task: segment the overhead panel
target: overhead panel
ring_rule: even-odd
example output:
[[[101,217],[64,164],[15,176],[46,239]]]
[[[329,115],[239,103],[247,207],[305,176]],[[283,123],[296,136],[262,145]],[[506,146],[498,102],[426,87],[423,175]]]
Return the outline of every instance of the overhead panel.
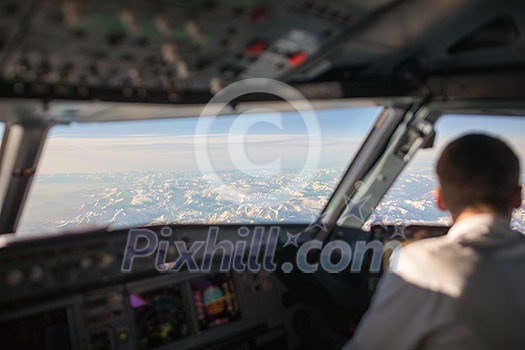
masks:
[[[230,82],[249,77],[279,78],[289,71],[306,62],[376,9],[384,4],[386,0],[362,3],[357,1],[273,0],[262,1],[250,0],[161,1],[49,0],[25,2],[4,0],[0,2],[0,16],[4,24],[0,28],[0,74],[3,82],[12,85],[12,93],[22,95],[28,93],[58,97],[89,96],[91,88],[117,89],[123,97],[144,98],[153,91],[164,91],[170,99],[177,100],[178,93],[188,91],[216,91]]]

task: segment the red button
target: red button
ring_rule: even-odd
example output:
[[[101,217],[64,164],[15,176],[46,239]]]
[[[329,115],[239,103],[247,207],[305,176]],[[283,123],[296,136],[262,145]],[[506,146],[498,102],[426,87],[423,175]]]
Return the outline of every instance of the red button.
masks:
[[[296,66],[300,65],[306,61],[307,57],[307,53],[303,51],[302,51],[292,55],[289,59],[289,61],[290,65],[295,66]]]
[[[269,12],[268,8],[260,6],[254,9],[250,15],[250,21],[253,22],[258,22],[266,18]]]
[[[259,40],[255,42],[254,42],[248,46],[247,51],[248,54],[252,56],[256,56],[260,54],[264,51],[265,51],[268,46],[268,44],[263,40]]]

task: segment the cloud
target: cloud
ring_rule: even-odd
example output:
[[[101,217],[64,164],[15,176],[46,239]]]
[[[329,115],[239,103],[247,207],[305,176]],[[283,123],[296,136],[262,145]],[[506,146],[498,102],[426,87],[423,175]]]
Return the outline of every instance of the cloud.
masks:
[[[320,167],[331,166],[346,166],[356,152],[361,140],[354,138],[331,138],[310,140],[307,135],[288,134],[268,135],[242,135],[212,134],[210,135],[155,136],[137,135],[125,137],[98,137],[90,138],[58,136],[50,137],[47,141],[41,161],[40,173],[103,172],[154,170],[198,170],[195,153],[195,144],[206,144],[213,164],[220,170],[232,169],[231,155],[243,151],[256,162],[266,163],[270,160],[282,157],[284,167],[300,167],[307,155],[311,140],[321,146],[321,160]]]

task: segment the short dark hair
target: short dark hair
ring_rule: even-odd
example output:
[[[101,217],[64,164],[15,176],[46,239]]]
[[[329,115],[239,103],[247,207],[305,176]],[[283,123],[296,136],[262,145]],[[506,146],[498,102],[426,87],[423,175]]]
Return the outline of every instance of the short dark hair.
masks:
[[[504,142],[497,138],[480,134],[469,134],[455,140],[446,146],[439,159],[436,168],[439,181],[442,189],[443,197],[449,208],[453,212],[459,212],[467,207],[485,205],[500,213],[506,213],[512,209],[512,199],[519,185],[520,169],[519,159],[510,147]]]

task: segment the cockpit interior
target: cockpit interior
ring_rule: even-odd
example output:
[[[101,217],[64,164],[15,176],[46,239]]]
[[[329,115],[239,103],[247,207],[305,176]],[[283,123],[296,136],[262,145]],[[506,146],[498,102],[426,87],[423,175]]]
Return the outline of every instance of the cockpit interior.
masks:
[[[442,147],[455,137],[472,132],[489,133],[508,141],[520,158],[522,183],[525,178],[525,3],[511,0],[135,0],[126,2],[109,0],[0,0],[0,349],[38,350],[175,349],[293,350],[340,349],[352,336],[371,299],[394,248],[418,240],[445,235],[452,220],[434,204],[435,162]],[[525,234],[525,206],[513,213],[512,228]]]

